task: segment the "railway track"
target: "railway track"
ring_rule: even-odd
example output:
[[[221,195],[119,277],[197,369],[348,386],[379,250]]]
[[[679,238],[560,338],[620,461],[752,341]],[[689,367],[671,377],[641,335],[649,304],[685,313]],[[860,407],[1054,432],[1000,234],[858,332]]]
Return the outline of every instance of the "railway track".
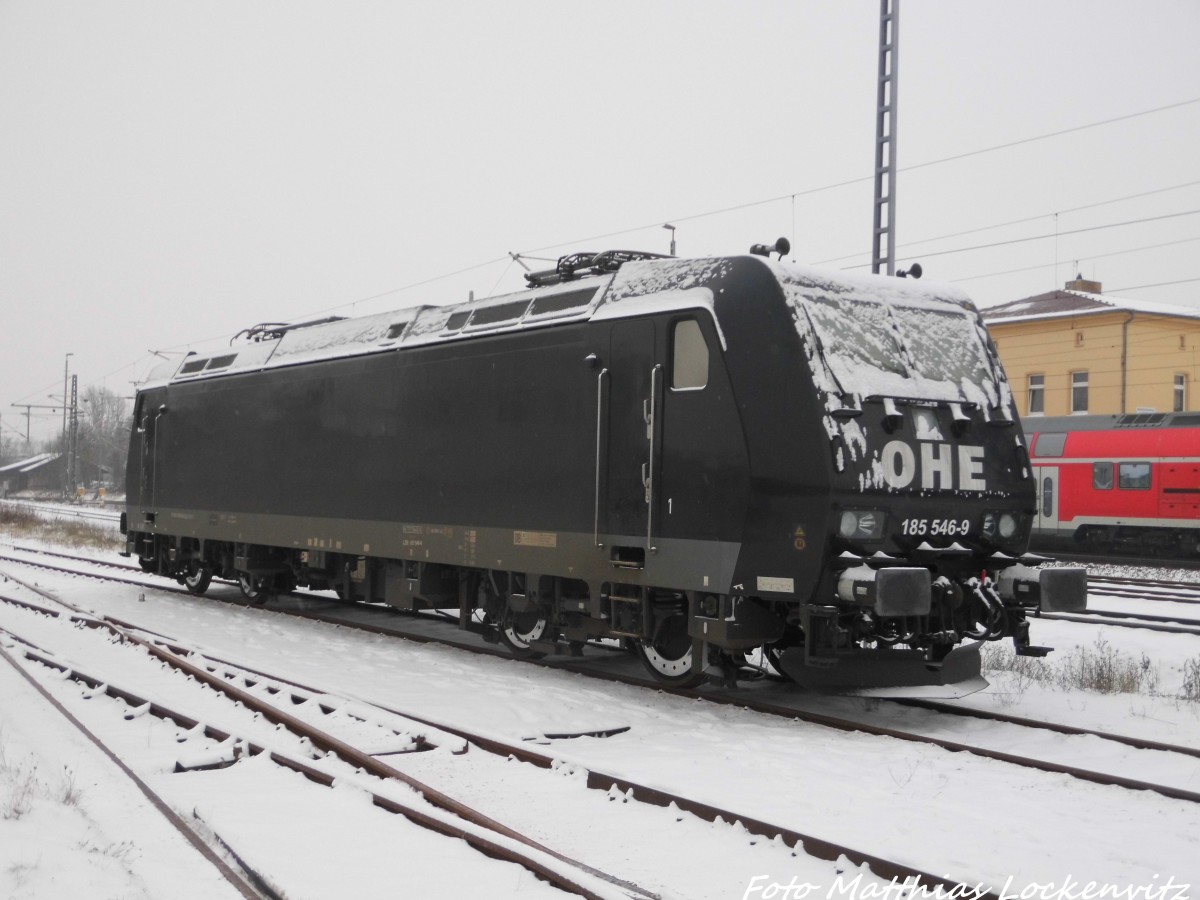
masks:
[[[1086,612],[1077,614],[1055,613],[1043,613],[1041,617],[1054,620],[1104,624],[1113,626],[1183,634],[1200,634],[1200,619],[1195,616],[1195,607],[1200,604],[1200,584],[1096,575],[1089,575],[1089,591],[1098,595],[1102,604],[1110,598],[1153,604],[1157,611],[1097,608],[1092,604]]]
[[[1041,619],[1088,624],[1101,624],[1116,627],[1130,628],[1167,633],[1200,635],[1200,620],[1167,615],[1161,616],[1150,614],[1095,610],[1090,610],[1086,613],[1042,613]]]
[[[1120,556],[1102,553],[1088,554],[1073,548],[1065,549],[1061,546],[1040,544],[1036,542],[1031,545],[1031,550],[1053,556],[1065,565],[1106,565],[1135,567],[1147,569],[1174,569],[1186,571],[1200,570],[1200,559],[1171,559],[1154,557]]]
[[[469,750],[480,751],[499,761],[514,759],[545,771],[559,767],[558,759],[523,744],[504,741],[450,723],[438,722],[306,685],[180,645],[177,641],[110,617],[97,617],[68,603],[64,611],[10,597],[0,597],[0,602],[22,606],[40,614],[65,619],[106,630],[184,674],[216,690],[362,772],[385,781],[402,781],[444,813],[463,819],[476,830],[397,802],[394,796],[371,791],[373,803],[442,833],[462,837],[484,852],[525,866],[558,886],[584,896],[615,896],[610,889],[597,891],[580,882],[577,869],[630,898],[658,897],[657,893],[582,864],[525,836],[530,822],[513,829],[397,769],[395,754],[418,753],[457,740],[452,753],[464,757]],[[589,769],[585,786],[626,802],[673,808],[709,822],[737,822],[753,836],[786,844],[815,858],[866,866],[878,877],[952,890],[955,883],[914,868],[708,804],[599,771]],[[237,758],[236,748],[249,755],[268,754],[272,761],[321,784],[331,784],[335,776],[328,767],[258,743],[253,738],[200,724],[204,719],[170,707],[69,664],[9,629],[18,654],[33,663],[58,670],[93,689],[119,698],[131,707],[201,733],[226,751],[202,756],[204,767],[230,766]],[[393,736],[405,738],[400,749],[369,752],[314,724],[311,720],[347,712],[357,722],[385,719]],[[298,707],[319,711],[301,720],[291,711]],[[47,592],[33,589],[53,603],[65,603]],[[653,836],[631,836],[634,845],[652,840]],[[515,851],[504,841],[496,841],[495,834],[521,846]],[[571,868],[566,876],[561,871],[563,864]]]
[[[1200,802],[1200,793],[1183,787],[1149,782],[1051,760],[1023,756],[1000,749],[875,724],[869,715],[850,717],[829,714],[811,705],[808,697],[771,678],[735,691],[709,686],[693,689],[670,688],[650,679],[635,665],[622,665],[609,653],[602,660],[559,657],[543,660],[527,660],[537,665],[568,670],[586,676],[720,704],[740,706],[760,713],[790,718],[843,731],[858,732],[936,746],[947,751],[962,752],[1031,769],[1060,774],[1098,784],[1149,791],[1189,802]],[[454,624],[434,616],[401,614],[387,607],[365,607],[322,596],[314,602],[312,597],[295,599],[282,598],[271,608],[274,612],[416,641],[449,645],[475,653],[513,659],[510,653],[458,630]],[[1114,745],[1200,760],[1200,749],[1157,742],[1115,733],[1076,728],[942,702],[908,699],[895,701],[940,716],[968,717],[1020,728],[1039,729],[1062,735],[1098,738]],[[239,597],[211,597],[240,606],[247,604]],[[188,594],[183,588],[155,587],[159,590]],[[144,586],[144,579],[116,579]],[[85,574],[62,566],[48,566],[76,574]]]
[[[1116,596],[1153,601],[1173,602],[1187,604],[1200,604],[1200,584],[1159,580],[1127,578],[1108,576],[1090,575],[1088,580],[1090,588],[1098,589],[1108,596]]]

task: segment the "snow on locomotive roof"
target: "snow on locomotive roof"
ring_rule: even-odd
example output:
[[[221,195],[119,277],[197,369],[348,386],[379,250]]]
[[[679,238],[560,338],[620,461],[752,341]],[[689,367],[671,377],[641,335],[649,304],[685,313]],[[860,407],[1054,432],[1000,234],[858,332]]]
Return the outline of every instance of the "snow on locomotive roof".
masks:
[[[152,373],[147,384],[187,381],[451,341],[482,334],[500,333],[568,321],[627,317],[651,310],[701,308],[709,310],[723,346],[727,346],[708,285],[728,272],[732,258],[660,259],[626,261],[616,273],[586,277],[496,297],[443,306],[419,306],[368,316],[283,326],[262,326],[255,339],[209,356],[190,355],[180,363],[165,363]],[[825,364],[821,375],[838,394],[918,396],[923,399],[996,403],[979,388],[992,382],[978,340],[971,334],[977,314],[965,294],[952,286],[870,275],[827,271],[751,257],[771,270],[784,290],[802,338],[815,333]],[[905,356],[904,343],[889,343],[884,331],[896,328],[886,309],[896,305],[916,311],[920,324],[905,342],[921,345],[899,364],[887,362],[887,354]],[[913,361],[913,356],[927,357],[928,366]]]
[[[1007,384],[1001,380],[988,349],[987,337],[976,309],[965,293],[953,285],[855,274],[831,273],[806,267],[776,263],[777,275],[793,312],[796,328],[803,342],[819,349],[811,364],[819,386],[829,394],[892,397],[998,406],[1007,401]],[[893,314],[898,308],[906,311],[901,317]]]
[[[369,316],[279,328],[277,338],[240,344],[213,356],[188,356],[180,363],[163,363],[152,372],[146,384],[184,381],[386,351],[390,349],[443,342],[477,334],[508,331],[568,319],[585,319],[591,314],[612,277],[608,276],[459,304],[443,306],[418,306]]]

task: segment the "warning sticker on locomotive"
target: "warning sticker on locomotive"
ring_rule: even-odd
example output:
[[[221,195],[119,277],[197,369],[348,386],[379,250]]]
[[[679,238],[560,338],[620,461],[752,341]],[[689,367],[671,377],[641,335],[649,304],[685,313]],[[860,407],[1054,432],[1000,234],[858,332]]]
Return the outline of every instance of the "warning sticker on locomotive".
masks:
[[[514,546],[520,546],[546,548],[553,549],[557,547],[557,533],[552,533],[525,531],[514,531]]]
[[[909,536],[945,536],[954,537],[967,535],[969,528],[969,519],[925,519],[911,518],[903,520],[901,527],[902,534]]]

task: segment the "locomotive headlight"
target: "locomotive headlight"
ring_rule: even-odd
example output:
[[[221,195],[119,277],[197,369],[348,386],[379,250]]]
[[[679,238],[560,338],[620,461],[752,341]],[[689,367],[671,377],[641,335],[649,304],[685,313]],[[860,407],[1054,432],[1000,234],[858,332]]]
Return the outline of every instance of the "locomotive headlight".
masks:
[[[1004,511],[988,511],[984,516],[981,525],[981,533],[984,538],[991,539],[1012,540],[1018,536],[1022,527],[1021,517],[1016,513]]]
[[[839,536],[847,540],[877,540],[882,536],[884,527],[885,517],[881,511],[871,510],[847,510],[842,513],[839,521],[838,532]]]
[[[1017,534],[1019,527],[1019,521],[1016,515],[1006,512],[999,515],[998,526],[998,532],[1001,538],[1008,540],[1013,538]]]

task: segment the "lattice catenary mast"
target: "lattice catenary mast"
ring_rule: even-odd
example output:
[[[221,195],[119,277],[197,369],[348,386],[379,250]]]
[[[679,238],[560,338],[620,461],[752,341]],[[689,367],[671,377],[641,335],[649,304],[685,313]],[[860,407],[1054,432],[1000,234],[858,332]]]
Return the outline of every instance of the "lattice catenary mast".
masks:
[[[895,259],[896,143],[898,59],[898,38],[899,0],[881,0],[879,58],[877,92],[877,114],[872,272],[878,275],[884,266],[888,275],[894,275]],[[886,251],[883,245],[886,235]]]

